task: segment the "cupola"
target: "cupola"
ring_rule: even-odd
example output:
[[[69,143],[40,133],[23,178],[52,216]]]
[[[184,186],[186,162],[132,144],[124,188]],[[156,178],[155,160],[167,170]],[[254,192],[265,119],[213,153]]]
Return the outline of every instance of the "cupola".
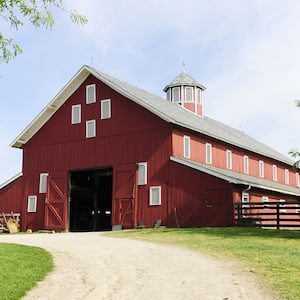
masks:
[[[203,116],[202,105],[203,92],[206,88],[201,84],[185,72],[180,73],[175,79],[166,86],[163,90],[166,94],[167,100],[177,104],[197,115]]]

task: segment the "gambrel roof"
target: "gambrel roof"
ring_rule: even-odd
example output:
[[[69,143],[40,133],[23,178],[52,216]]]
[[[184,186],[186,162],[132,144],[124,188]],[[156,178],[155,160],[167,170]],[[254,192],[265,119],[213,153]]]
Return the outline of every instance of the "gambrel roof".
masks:
[[[205,135],[227,143],[279,161],[293,166],[293,161],[287,157],[240,131],[233,128],[222,123],[207,117],[200,117],[165,99],[117,79],[88,66],[83,66],[75,75],[54,98],[11,144],[12,147],[21,148],[30,140],[51,117],[77,89],[89,75],[92,75],[114,90],[156,115],[167,122]]]

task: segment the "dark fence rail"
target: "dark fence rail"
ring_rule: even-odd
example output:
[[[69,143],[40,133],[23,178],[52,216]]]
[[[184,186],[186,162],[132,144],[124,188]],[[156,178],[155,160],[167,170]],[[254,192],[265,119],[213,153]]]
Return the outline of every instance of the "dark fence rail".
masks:
[[[235,204],[235,218],[237,226],[246,226],[269,227],[273,227],[278,229],[283,228],[300,228],[300,202],[240,202]]]

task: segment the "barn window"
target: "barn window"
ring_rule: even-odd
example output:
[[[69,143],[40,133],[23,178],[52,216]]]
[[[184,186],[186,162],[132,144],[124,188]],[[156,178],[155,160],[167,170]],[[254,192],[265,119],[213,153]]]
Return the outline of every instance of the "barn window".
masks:
[[[201,105],[202,103],[202,90],[199,88],[197,88],[197,103]]]
[[[106,100],[101,100],[101,119],[107,119],[111,118],[111,100],[109,99],[104,99]]]
[[[242,207],[247,208],[249,207],[249,202],[250,196],[249,198],[249,193],[243,192],[242,195]]]
[[[184,157],[186,158],[190,158],[190,137],[188,136],[184,136]]]
[[[289,170],[287,169],[285,169],[285,184],[289,184]]]
[[[300,181],[299,174],[297,171],[295,175],[296,179],[296,186],[299,187],[300,187]]]
[[[161,186],[152,186],[151,188],[150,186],[149,205],[153,206],[156,205],[161,205]]]
[[[35,195],[32,195],[28,196],[28,201],[27,212],[36,212],[37,202],[37,196]]]
[[[300,214],[300,204],[296,204],[297,210],[296,208],[296,213]]]
[[[48,173],[40,173],[39,189],[39,193],[46,193],[47,189],[47,183]]]
[[[181,102],[180,101],[180,89],[179,87],[176,87],[172,88],[172,102],[177,103]]]
[[[259,163],[259,177],[264,178],[264,161],[260,160]]]
[[[86,138],[91,138],[96,136],[96,120],[88,120],[90,121],[86,121]]]
[[[277,181],[277,165],[273,165],[272,168],[273,177],[273,181]]]
[[[226,165],[227,169],[232,169],[232,151],[230,150],[226,150]]]
[[[144,163],[138,163],[138,185],[143,185],[147,184],[147,162],[142,162]]]
[[[208,164],[212,164],[212,145],[210,143],[206,143],[206,163]]]
[[[81,106],[80,104],[78,105],[73,105],[72,108],[71,123],[73,124],[77,124],[81,123]]]
[[[249,174],[249,157],[245,155],[244,156],[244,172],[245,174]]]
[[[185,87],[185,101],[188,102],[192,102],[193,100],[193,88],[191,87]]]
[[[280,212],[285,213],[286,211],[286,201],[284,199],[280,199]]]
[[[268,209],[269,207],[269,203],[268,205],[269,201],[269,197],[267,196],[262,196],[262,201],[264,205],[263,206],[264,209]]]
[[[87,85],[86,88],[86,104],[88,104],[95,103],[96,101],[96,85],[94,84],[90,84],[92,85]]]

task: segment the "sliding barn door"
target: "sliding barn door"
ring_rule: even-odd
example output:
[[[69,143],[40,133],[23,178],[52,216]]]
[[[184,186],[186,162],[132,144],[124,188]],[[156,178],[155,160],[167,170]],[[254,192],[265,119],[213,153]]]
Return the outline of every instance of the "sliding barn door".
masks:
[[[113,204],[114,218],[113,223],[122,225],[125,228],[132,228],[136,226],[136,200],[136,165],[127,165],[121,167],[119,166],[114,169],[114,191]]]
[[[61,231],[59,230],[68,230],[67,221],[67,202],[68,198],[67,179],[67,173],[56,173],[54,174],[49,174],[48,179],[47,190],[45,204],[45,229]]]

